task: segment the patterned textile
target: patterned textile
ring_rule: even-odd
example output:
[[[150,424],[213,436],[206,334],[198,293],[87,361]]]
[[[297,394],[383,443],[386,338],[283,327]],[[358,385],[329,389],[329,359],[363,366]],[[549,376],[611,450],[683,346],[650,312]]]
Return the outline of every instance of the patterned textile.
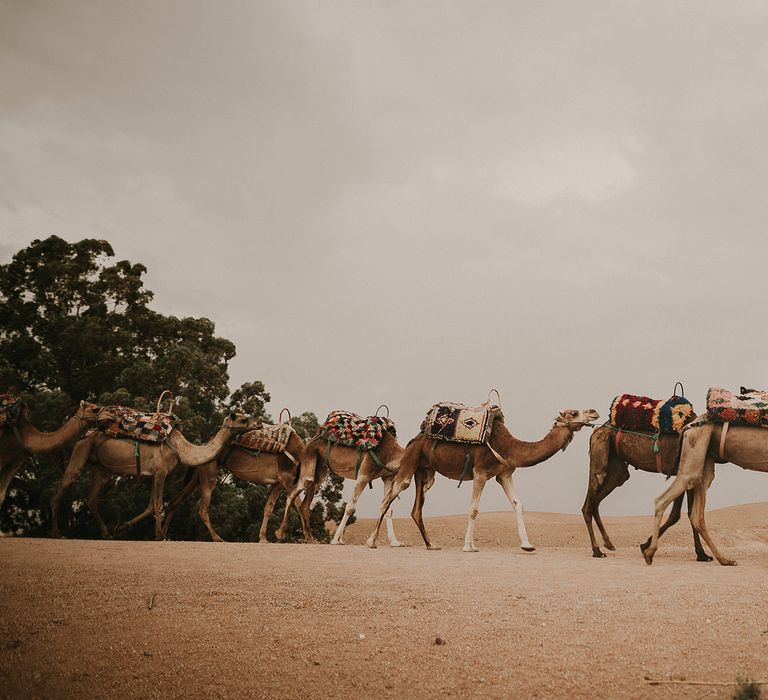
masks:
[[[292,427],[287,423],[276,425],[263,423],[261,428],[255,429],[242,434],[236,437],[233,444],[248,451],[261,452],[266,452],[276,454],[283,453],[286,449],[290,436],[294,431]]]
[[[152,414],[147,414],[135,409],[123,406],[110,406],[105,408],[117,418],[98,428],[111,437],[124,438],[151,443],[162,443],[167,439],[174,428],[180,428],[181,424],[179,418],[173,414],[158,413]]]
[[[729,422],[737,424],[768,427],[768,393],[757,390],[749,390],[742,388],[742,393],[734,394],[724,389],[713,387],[707,392],[707,412],[710,419],[717,423]]]
[[[610,410],[610,418],[612,425],[620,429],[659,432],[671,434],[681,433],[687,424],[696,418],[692,404],[685,397],[674,396],[666,400],[658,400],[643,396],[624,394],[613,399]]]
[[[0,394],[0,427],[11,426],[15,425],[18,419],[24,404],[19,397],[7,394]]]
[[[349,411],[331,411],[319,431],[320,436],[334,443],[367,451],[376,449],[383,438],[385,432],[390,432],[395,438],[396,434],[394,422],[388,418],[376,416],[363,417]]]
[[[443,402],[432,405],[421,426],[421,432],[428,437],[448,441],[474,444],[485,443],[490,435],[495,419],[503,419],[503,415],[499,406],[491,404],[484,404],[478,407],[470,407],[460,403]]]

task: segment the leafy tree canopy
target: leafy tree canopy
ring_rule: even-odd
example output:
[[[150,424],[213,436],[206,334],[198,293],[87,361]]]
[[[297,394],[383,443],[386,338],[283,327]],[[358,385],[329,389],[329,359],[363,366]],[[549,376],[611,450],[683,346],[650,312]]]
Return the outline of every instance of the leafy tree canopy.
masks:
[[[55,236],[35,241],[15,255],[10,263],[0,266],[0,391],[21,391],[30,406],[33,420],[40,429],[52,430],[59,426],[80,399],[90,399],[106,405],[120,404],[153,411],[160,394],[168,388],[175,397],[174,412],[182,419],[184,436],[196,442],[207,440],[218,429],[227,410],[236,410],[264,420],[271,420],[264,407],[271,399],[262,381],[247,382],[229,396],[228,364],[237,351],[232,341],[215,335],[215,324],[207,318],[165,316],[148,307],[154,294],[144,286],[145,265],[124,260],[113,262],[114,251],[106,240],[86,239],[72,243]],[[0,519],[0,527],[40,533],[47,528],[48,501],[58,481],[68,453],[31,460],[15,480]],[[249,519],[259,516],[265,499],[263,487],[245,483],[241,489],[216,489],[211,514],[240,511]],[[108,522],[119,523],[145,508],[149,484],[128,488],[122,478],[107,495],[104,513]],[[66,526],[72,536],[95,536],[96,528],[83,506],[86,485],[82,480],[72,490],[73,499]],[[326,484],[313,520],[318,538],[325,538],[324,517],[337,518],[342,482]],[[319,425],[314,413],[304,412],[291,420],[304,440],[314,435]],[[203,533],[197,522],[178,525],[190,535]],[[251,539],[246,532],[237,533],[234,524],[228,533],[231,539]],[[187,512],[188,519],[196,519],[196,512]],[[148,528],[128,536],[150,533]],[[291,531],[298,534],[298,518]]]

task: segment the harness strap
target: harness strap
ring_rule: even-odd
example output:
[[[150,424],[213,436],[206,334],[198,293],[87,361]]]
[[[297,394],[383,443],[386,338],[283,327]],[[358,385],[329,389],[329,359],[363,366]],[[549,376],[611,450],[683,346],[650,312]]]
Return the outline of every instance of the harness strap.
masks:
[[[620,439],[622,434],[622,430],[617,430],[614,439],[614,443],[615,451],[618,457],[623,459],[620,452]]]
[[[298,466],[299,462],[294,457],[291,453],[284,449],[283,454],[289,458],[292,463],[296,466]]]
[[[506,459],[492,447],[490,443],[485,443],[496,459],[511,469],[515,470],[514,469],[513,465],[510,464],[507,459]]]
[[[357,479],[362,460],[362,448],[357,446],[356,450],[356,454],[355,475],[355,479]]]
[[[326,461],[327,464],[329,469],[331,469],[331,461],[330,459],[331,455],[332,441],[329,439],[327,439]]]
[[[719,446],[719,455],[721,460],[725,460],[724,452],[726,437],[728,430],[729,426],[729,422],[724,422],[721,431]]]
[[[135,440],[135,448],[134,453],[136,469],[136,476],[139,477],[141,476],[141,463],[140,448],[140,444],[138,440]]]

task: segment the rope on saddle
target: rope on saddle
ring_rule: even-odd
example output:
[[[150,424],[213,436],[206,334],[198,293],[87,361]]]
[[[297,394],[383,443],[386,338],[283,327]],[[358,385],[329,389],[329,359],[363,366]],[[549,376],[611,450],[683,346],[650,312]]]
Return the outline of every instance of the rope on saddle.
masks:
[[[604,425],[606,425],[615,431],[614,444],[616,455],[625,462],[629,461],[621,454],[620,445],[621,436],[623,432],[644,437],[648,437],[653,439],[653,451],[655,456],[656,468],[658,473],[663,474],[661,454],[659,444],[659,433],[657,432],[654,434],[650,435],[638,432],[620,429],[607,423]]]

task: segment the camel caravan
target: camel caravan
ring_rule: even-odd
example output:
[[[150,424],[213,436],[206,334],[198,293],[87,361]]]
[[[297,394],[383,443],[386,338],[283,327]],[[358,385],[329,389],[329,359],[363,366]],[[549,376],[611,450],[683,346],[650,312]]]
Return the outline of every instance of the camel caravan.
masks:
[[[334,409],[306,445],[293,427],[289,411],[283,408],[275,426],[232,411],[205,445],[195,445],[185,438],[169,392],[163,392],[153,414],[122,406],[101,406],[83,401],[58,431],[42,432],[33,427],[26,404],[17,396],[0,393],[0,508],[14,476],[28,457],[72,446],[70,458],[51,500],[52,536],[59,537],[58,510],[61,499],[85,467],[90,466],[91,484],[86,503],[104,538],[112,536],[97,507],[102,489],[115,476],[153,479],[147,509],[116,529],[118,533],[153,515],[156,539],[165,539],[175,512],[185,500],[199,490],[199,515],[214,541],[222,541],[209,515],[211,496],[221,472],[268,488],[258,541],[267,542],[268,524],[279,497],[285,492],[286,503],[282,522],[274,534],[279,542],[285,537],[291,507],[298,512],[304,541],[314,543],[308,519],[315,494],[329,473],[354,481],[353,492],[330,544],[343,545],[345,529],[367,487],[380,478],[385,488],[378,520],[366,544],[375,549],[382,522],[386,519],[390,547],[403,547],[394,530],[391,504],[414,482],[415,495],[411,515],[428,550],[440,549],[428,536],[422,514],[424,501],[438,474],[459,483],[471,482],[471,494],[463,552],[477,552],[474,531],[481,496],[488,480],[495,479],[503,489],[515,516],[521,547],[526,553],[535,551],[526,531],[522,504],[513,484],[514,470],[540,464],[567,447],[581,428],[594,428],[589,441],[589,468],[587,492],[582,510],[594,558],[606,557],[596,539],[593,523],[597,525],[605,550],[615,550],[598,511],[601,501],[629,479],[629,467],[674,479],[655,502],[652,536],[639,546],[647,564],[652,564],[662,534],[679,520],[685,497],[697,561],[712,561],[702,545],[701,537],[722,566],[737,563],[721,554],[709,534],[704,515],[706,493],[714,477],[714,465],[729,462],[754,471],[768,471],[768,392],[743,388],[736,394],[716,387],[708,390],[706,412],[697,417],[679,382],[668,400],[626,393],[613,398],[608,421],[596,427],[599,414],[593,408],[560,410],[544,438],[530,443],[513,436],[506,426],[498,391],[493,390],[479,407],[444,401],[429,408],[417,435],[402,448],[386,404],[369,417]],[[187,470],[182,490],[165,506],[165,482],[178,466]],[[171,401],[166,411],[160,409],[165,398]],[[673,509],[664,523],[664,515],[671,504]]]

